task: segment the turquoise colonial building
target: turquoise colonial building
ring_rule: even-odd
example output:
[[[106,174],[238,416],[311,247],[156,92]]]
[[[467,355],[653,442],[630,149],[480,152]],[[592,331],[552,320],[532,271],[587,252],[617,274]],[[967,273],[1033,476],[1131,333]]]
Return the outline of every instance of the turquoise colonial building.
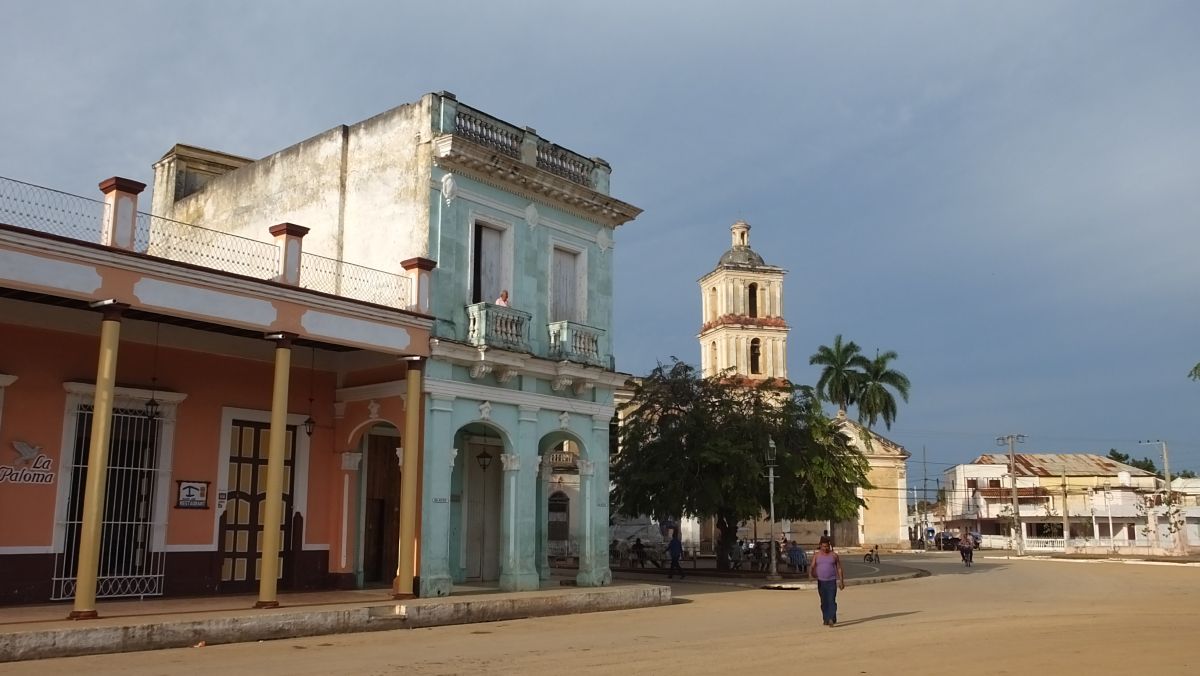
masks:
[[[610,166],[602,159],[582,156],[457,101],[456,96],[442,91],[352,125],[340,126],[257,161],[178,144],[155,165],[154,214],[262,240],[269,224],[292,223],[279,243],[303,256],[300,277],[336,268],[337,292],[388,305],[401,296],[406,308],[435,318],[427,363],[349,352],[331,357],[332,363],[374,373],[370,385],[346,376],[326,417],[339,421],[360,410],[370,423],[336,430],[345,484],[342,514],[330,515],[331,580],[346,586],[391,582],[407,519],[416,519],[415,570],[421,596],[449,595],[455,582],[496,580],[503,591],[533,590],[549,576],[549,552],[570,522],[571,556],[579,561],[578,585],[608,584],[608,455],[614,391],[627,377],[615,372],[612,348],[614,230],[641,211],[609,195]],[[421,382],[421,440],[404,439],[410,378]],[[403,510],[403,471],[419,471],[415,517]],[[416,448],[420,458],[403,457]]]

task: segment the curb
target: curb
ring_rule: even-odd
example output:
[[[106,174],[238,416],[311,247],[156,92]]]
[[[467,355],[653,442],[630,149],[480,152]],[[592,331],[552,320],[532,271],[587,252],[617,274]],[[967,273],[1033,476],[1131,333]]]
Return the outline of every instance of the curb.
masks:
[[[672,597],[670,586],[645,584],[596,588],[567,592],[529,592],[503,598],[440,599],[407,603],[324,610],[272,612],[268,614],[219,617],[181,621],[168,618],[161,622],[146,620],[119,625],[70,627],[0,634],[0,663],[25,660],[105,654],[361,632],[419,628],[670,605]]]

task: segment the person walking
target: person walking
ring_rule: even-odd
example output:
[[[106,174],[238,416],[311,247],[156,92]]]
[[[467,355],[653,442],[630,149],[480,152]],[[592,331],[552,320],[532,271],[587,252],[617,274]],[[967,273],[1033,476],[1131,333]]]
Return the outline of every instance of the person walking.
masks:
[[[819,550],[814,554],[809,569],[809,579],[816,579],[822,613],[825,626],[832,627],[836,625],[837,619],[837,605],[836,598],[838,589],[844,589],[844,574],[839,555],[832,550],[832,543],[826,535],[819,540]]]
[[[641,568],[646,568],[646,563],[647,555],[645,550],[645,546],[641,542],[640,538],[636,538],[635,543],[632,545],[631,550],[636,558],[637,563],[639,564]]]
[[[670,559],[670,565],[668,579],[672,579],[677,571],[680,579],[684,579],[684,573],[680,565],[680,559],[683,551],[681,540],[673,530],[668,543],[667,549]]]

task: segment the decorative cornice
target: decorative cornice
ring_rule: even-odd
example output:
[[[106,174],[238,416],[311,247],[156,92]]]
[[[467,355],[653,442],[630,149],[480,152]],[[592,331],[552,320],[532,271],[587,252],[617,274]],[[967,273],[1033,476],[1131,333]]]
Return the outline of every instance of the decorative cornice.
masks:
[[[615,388],[622,387],[631,375],[568,361],[557,361],[485,346],[478,347],[443,339],[430,339],[431,358],[445,361],[472,369],[478,365],[478,374],[472,373],[470,377],[477,379],[488,373],[494,373],[500,383],[508,382],[514,375],[525,375],[541,378],[552,382],[559,381],[559,387],[554,391],[562,391],[568,387],[573,387],[577,394],[596,386]]]
[[[751,317],[746,315],[726,314],[712,321],[704,323],[700,330],[701,334],[713,329],[721,327],[744,328],[775,329],[786,332],[791,329],[782,317]]]
[[[134,388],[117,386],[113,388],[115,397],[136,401],[142,401],[154,398],[163,406],[176,405],[187,398],[188,394],[154,389]],[[63,383],[64,389],[67,393],[88,396],[94,396],[96,386],[91,383],[68,381]]]
[[[615,408],[611,405],[489,386],[472,383],[427,378],[424,382],[424,391],[430,395],[453,396],[472,401],[487,401],[511,405],[526,406],[563,411],[585,415],[612,415]]]
[[[643,211],[639,208],[525,163],[517,158],[512,158],[456,135],[446,134],[434,139],[432,145],[434,157],[439,165],[464,171],[486,182],[499,183],[498,187],[521,194],[530,199],[546,200],[583,218],[615,227],[634,219]]]

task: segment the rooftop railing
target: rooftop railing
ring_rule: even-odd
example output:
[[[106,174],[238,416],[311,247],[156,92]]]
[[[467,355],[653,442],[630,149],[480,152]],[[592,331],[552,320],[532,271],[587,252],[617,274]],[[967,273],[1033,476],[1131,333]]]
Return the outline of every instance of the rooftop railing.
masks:
[[[583,186],[593,188],[593,173],[596,168],[596,162],[574,152],[540,138],[532,129],[522,129],[457,102],[454,117],[454,134],[551,173]],[[530,149],[522,151],[528,145]],[[527,157],[522,152],[529,152]]]
[[[181,222],[137,211],[133,228],[132,251],[172,261],[263,280],[281,280],[280,246],[275,244]],[[105,225],[110,208],[107,203],[11,179],[0,177],[0,223],[95,244],[105,244]],[[304,252],[301,256],[299,286],[311,290],[402,309],[410,308],[412,296],[411,280],[407,277]]]
[[[412,297],[410,278],[309,253],[303,251],[300,264],[300,286],[307,289],[392,307],[407,308]]]
[[[0,222],[19,227],[69,238],[96,243],[100,242],[103,223],[109,207],[105,202],[59,191],[0,176]]]

